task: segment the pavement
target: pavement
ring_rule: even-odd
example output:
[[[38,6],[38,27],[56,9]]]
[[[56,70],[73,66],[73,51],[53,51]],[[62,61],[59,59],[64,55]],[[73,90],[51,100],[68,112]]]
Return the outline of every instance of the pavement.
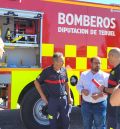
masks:
[[[20,118],[20,111],[18,110],[0,110],[0,129],[26,129]],[[70,124],[70,129],[83,129],[82,123],[82,119],[80,111],[80,108],[78,107],[74,107],[72,110],[71,116],[69,117],[71,117]]]

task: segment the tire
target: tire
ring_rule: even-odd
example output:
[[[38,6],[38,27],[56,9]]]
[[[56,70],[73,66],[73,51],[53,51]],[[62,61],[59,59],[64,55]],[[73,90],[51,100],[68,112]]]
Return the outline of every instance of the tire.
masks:
[[[34,88],[33,88],[29,90],[25,95],[22,101],[20,110],[21,116],[21,118],[23,122],[27,129],[50,129],[49,125],[49,121],[45,115],[43,115],[42,111],[41,113],[42,108],[45,104],[41,99],[36,89]]]

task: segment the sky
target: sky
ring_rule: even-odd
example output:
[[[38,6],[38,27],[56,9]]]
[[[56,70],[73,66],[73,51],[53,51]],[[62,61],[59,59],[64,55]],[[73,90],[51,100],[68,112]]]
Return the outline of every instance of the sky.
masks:
[[[96,3],[109,4],[119,4],[120,6],[120,0],[77,0],[79,1],[92,2]]]

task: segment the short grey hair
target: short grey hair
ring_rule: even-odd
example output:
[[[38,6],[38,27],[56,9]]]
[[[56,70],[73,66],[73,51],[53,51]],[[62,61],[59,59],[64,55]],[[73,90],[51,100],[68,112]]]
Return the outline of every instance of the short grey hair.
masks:
[[[119,48],[115,47],[117,48],[112,48],[109,52],[108,54],[114,54],[112,55],[116,56],[120,57],[120,48]]]
[[[53,61],[57,61],[59,57],[63,57],[63,53],[59,52],[55,52],[57,53],[54,53],[53,57]]]

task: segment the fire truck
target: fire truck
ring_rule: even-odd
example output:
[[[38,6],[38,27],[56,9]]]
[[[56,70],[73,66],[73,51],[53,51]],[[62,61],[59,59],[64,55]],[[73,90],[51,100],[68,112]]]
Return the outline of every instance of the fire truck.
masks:
[[[75,106],[80,105],[81,100],[79,94],[76,89],[76,84],[81,72],[90,68],[90,57],[97,56],[101,57],[102,62],[101,69],[105,71],[110,71],[110,66],[107,59],[107,54],[111,48],[116,47],[120,47],[120,7],[113,5],[107,5],[90,3],[80,2],[76,0],[20,0],[0,0],[0,34],[5,44],[5,53],[3,57],[0,61],[0,107],[7,109],[13,109],[20,108],[21,117],[26,127],[30,129],[49,128],[49,122],[46,116],[43,114],[42,109],[45,104],[41,99],[34,86],[34,81],[41,71],[47,66],[52,65],[52,59],[53,53],[58,51],[63,53],[64,55],[65,64],[64,65],[67,69],[69,79],[69,83],[71,91]]]

